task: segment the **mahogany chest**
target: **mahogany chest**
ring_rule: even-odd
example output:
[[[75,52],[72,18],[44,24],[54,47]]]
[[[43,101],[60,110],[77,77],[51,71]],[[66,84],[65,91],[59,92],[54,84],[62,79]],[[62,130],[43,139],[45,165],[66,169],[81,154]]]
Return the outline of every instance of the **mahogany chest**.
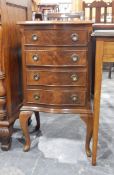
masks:
[[[30,142],[26,140],[28,140],[29,136],[27,132],[27,128],[25,118],[28,120],[32,111],[38,111],[58,113],[77,113],[81,114],[81,118],[85,121],[84,116],[88,120],[89,116],[91,119],[92,109],[91,111],[90,85],[90,61],[89,54],[90,36],[92,29],[92,22],[81,21],[69,22],[40,21],[38,22],[20,22],[19,24],[21,29],[22,37],[22,50],[23,58],[22,56],[23,74],[23,107],[21,108],[20,119],[21,125],[26,138],[25,150],[28,150],[30,147]],[[91,127],[89,121],[87,127]],[[90,140],[90,134],[89,137]]]

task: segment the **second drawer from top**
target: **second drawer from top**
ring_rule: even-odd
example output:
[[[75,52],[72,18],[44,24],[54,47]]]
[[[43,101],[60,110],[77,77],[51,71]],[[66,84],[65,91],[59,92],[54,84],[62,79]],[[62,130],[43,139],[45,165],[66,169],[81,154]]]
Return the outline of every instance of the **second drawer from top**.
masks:
[[[25,51],[26,59],[26,65],[31,66],[85,66],[87,65],[88,51],[85,49],[72,50],[64,49],[60,49],[50,48],[52,49],[48,49],[42,50],[44,49],[33,50],[29,50]]]

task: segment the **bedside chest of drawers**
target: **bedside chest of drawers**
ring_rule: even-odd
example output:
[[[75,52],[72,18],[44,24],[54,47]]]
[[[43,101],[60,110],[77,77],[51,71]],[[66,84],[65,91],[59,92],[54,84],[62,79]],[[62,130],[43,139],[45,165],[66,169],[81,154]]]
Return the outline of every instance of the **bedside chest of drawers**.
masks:
[[[28,120],[34,111],[38,114],[41,110],[43,112],[64,113],[78,113],[87,125],[86,148],[86,152],[88,156],[91,156],[91,152],[89,146],[92,135],[93,121],[91,105],[90,78],[90,67],[89,52],[90,36],[92,29],[92,23],[84,21],[70,22],[38,21],[40,22],[20,22],[19,24],[21,29],[22,37],[22,50],[23,56],[22,60],[23,68],[23,106],[20,113],[20,121],[23,132],[25,136],[26,143],[24,146],[24,151],[28,151],[30,147],[30,139],[28,131],[28,126],[27,124]]]

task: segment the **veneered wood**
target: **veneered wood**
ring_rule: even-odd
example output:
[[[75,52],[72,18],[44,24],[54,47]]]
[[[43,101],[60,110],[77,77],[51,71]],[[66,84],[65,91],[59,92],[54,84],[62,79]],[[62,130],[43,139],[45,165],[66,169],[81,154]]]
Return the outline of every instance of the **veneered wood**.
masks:
[[[73,86],[86,86],[87,78],[86,68],[85,70],[79,69],[78,71],[78,69],[73,71],[73,68],[72,70],[66,69],[68,70],[56,70],[58,71],[52,70],[54,69],[48,70],[44,69],[40,70],[39,69],[35,70],[27,69],[27,73],[26,71],[27,77],[27,85],[36,85],[53,86],[70,86],[68,85]]]
[[[90,36],[92,29],[92,23],[84,21],[66,22],[50,22],[48,21],[43,22],[19,22],[20,26],[22,35],[22,50],[23,58],[22,56],[23,72],[23,90],[24,94],[22,111],[26,113],[24,117],[20,113],[21,121],[25,116],[28,121],[28,115],[25,111],[38,111],[56,113],[77,113],[81,114],[86,117],[87,121],[87,128],[86,149],[88,156],[90,151],[89,145],[91,140],[92,126],[89,129],[90,123],[89,119],[90,115],[93,121],[91,105],[90,88],[90,71],[89,67],[90,65],[89,54]],[[80,57],[79,63],[71,62],[72,58],[71,57],[73,53],[79,55]],[[33,56],[34,53],[39,56],[39,58],[35,58],[36,62],[34,61]],[[23,127],[24,132],[28,132],[25,123]],[[30,141],[28,145],[30,149]],[[71,40],[73,36],[74,41]],[[78,38],[76,37],[78,33]]]
[[[60,90],[62,89],[54,90],[45,90],[41,89],[43,90],[37,89],[38,90],[33,89],[35,90],[27,90],[26,95],[26,99],[27,103],[41,104],[48,105],[53,105],[66,106],[67,104],[67,108],[69,106],[85,106],[86,104],[86,91],[81,91],[77,90],[79,91],[73,90],[75,91],[71,90],[70,91],[68,90]],[[38,95],[38,99],[37,97]],[[75,98],[77,99],[74,99]]]
[[[29,66],[49,66],[53,67],[58,66],[56,67],[67,66],[72,67],[74,64],[74,66],[85,67],[87,63],[88,51],[83,49],[78,50],[74,50],[74,48],[67,50],[67,48],[61,49],[56,49],[58,48],[50,49],[48,48],[45,50],[27,50],[25,54],[26,54],[26,65]]]
[[[42,46],[46,45],[44,46],[48,45],[46,46],[52,45],[50,46],[55,45],[61,45],[59,46],[65,45],[69,45],[73,46],[78,45],[87,45],[88,39],[88,32],[82,28],[83,29],[77,30],[75,28],[73,29],[65,29],[65,31],[61,30],[45,30],[45,28],[42,30],[33,30],[32,32],[28,30],[27,32],[26,30],[25,37],[25,44]],[[34,35],[37,36],[37,40],[35,42],[33,38]],[[62,40],[60,40],[57,38],[62,37]],[[74,38],[77,37],[77,38],[74,42],[73,39]],[[52,40],[49,39],[51,38]]]

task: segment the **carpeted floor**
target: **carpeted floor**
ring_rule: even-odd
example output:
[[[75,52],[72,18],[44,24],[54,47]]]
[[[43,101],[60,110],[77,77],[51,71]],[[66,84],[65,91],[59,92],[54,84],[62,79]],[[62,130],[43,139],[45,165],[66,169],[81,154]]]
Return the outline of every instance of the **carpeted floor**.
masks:
[[[0,175],[70,175],[114,175],[114,151],[113,147],[114,143],[114,73],[112,74],[112,78],[111,80],[107,78],[107,73],[104,73],[103,78],[102,90],[101,107],[100,117],[99,140],[98,149],[97,166],[91,166],[91,160],[87,158],[85,152],[84,148],[85,138],[85,126],[84,124],[77,115],[62,115],[48,114],[42,113],[40,114],[41,118],[41,133],[37,133],[31,134],[32,143],[30,152],[24,153],[22,149],[22,144],[20,141],[22,134],[18,121],[16,121],[15,126],[15,133],[13,134],[12,147],[10,151],[6,152],[0,151]],[[32,132],[33,126],[35,126],[35,121],[33,115],[33,122],[31,127],[30,125],[30,132]]]

